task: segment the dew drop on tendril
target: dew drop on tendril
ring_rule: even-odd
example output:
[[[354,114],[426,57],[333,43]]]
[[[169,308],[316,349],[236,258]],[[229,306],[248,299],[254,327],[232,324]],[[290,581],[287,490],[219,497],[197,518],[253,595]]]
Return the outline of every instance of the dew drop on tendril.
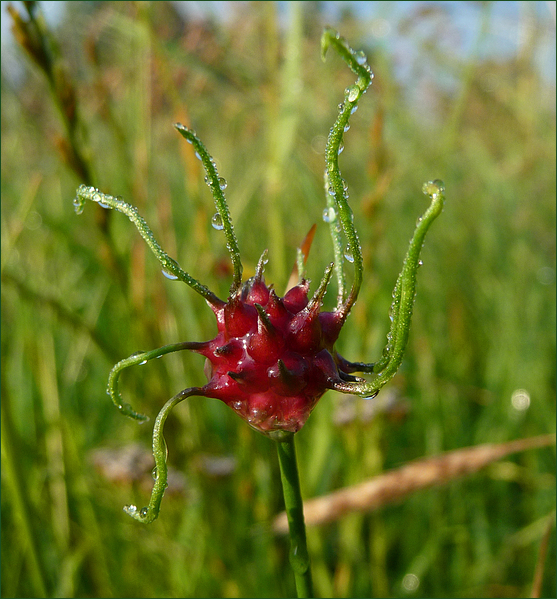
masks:
[[[179,277],[171,272],[164,269],[162,269],[162,273],[167,279],[172,280],[177,280]]]
[[[79,215],[83,213],[84,207],[83,203],[80,199],[76,197],[73,201],[74,208],[77,215]]]
[[[349,102],[353,102],[357,100],[361,91],[357,85],[352,85],[345,90],[346,95],[347,93],[347,98]]]
[[[432,199],[437,199],[438,195],[443,194],[445,190],[445,186],[444,182],[439,179],[435,179],[435,180],[424,183],[422,189],[423,193],[427,195]]]
[[[351,245],[347,245],[344,255],[345,259],[349,262],[352,263],[354,262],[354,258],[352,250],[350,246]]]
[[[221,190],[225,190],[227,187],[227,182],[223,177],[219,177],[218,180],[219,186]]]
[[[218,212],[213,215],[211,222],[212,226],[215,230],[222,230],[224,227],[223,221],[221,216]]]
[[[336,219],[336,212],[334,208],[332,207],[328,207],[330,208],[325,208],[322,215],[323,221],[327,223],[331,223],[335,221]]]
[[[357,63],[361,66],[362,66],[367,62],[367,58],[364,52],[360,50],[356,52],[354,56],[356,60]]]

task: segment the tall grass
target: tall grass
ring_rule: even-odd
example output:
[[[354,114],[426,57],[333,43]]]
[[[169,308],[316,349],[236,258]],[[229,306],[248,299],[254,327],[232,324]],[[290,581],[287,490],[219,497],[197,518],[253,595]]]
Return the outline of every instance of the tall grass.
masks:
[[[158,521],[146,527],[130,519],[120,509],[131,502],[143,505],[149,493],[152,463],[136,447],[150,449],[150,429],[119,416],[104,392],[112,363],[135,352],[178,341],[210,339],[214,332],[212,315],[201,298],[182,285],[166,280],[126,217],[111,213],[105,234],[92,206],[78,219],[71,204],[80,181],[59,153],[65,132],[42,75],[22,58],[25,71],[20,85],[2,80],[2,595],[6,597],[81,597],[294,596],[286,540],[273,535],[269,523],[283,507],[274,444],[249,429],[221,403],[195,399],[177,409],[167,423],[166,436],[174,478]],[[353,360],[375,360],[385,342],[390,294],[417,217],[423,210],[422,182],[439,177],[446,183],[447,206],[425,244],[409,347],[400,373],[380,395],[390,405],[372,415],[367,402],[327,393],[297,438],[303,493],[307,499],[364,480],[419,457],[463,447],[555,432],[555,83],[544,80],[532,65],[546,24],[524,18],[531,35],[518,54],[497,62],[479,59],[483,36],[491,32],[488,12],[478,38],[478,52],[463,60],[443,51],[434,33],[422,41],[420,62],[432,72],[431,80],[421,79],[421,106],[393,76],[395,59],[388,46],[374,45],[367,34],[370,24],[345,13],[335,25],[355,48],[365,48],[376,79],[351,123],[341,161],[364,250],[364,287],[339,341],[340,352]],[[210,225],[214,210],[198,163],[171,125],[178,120],[194,127],[220,165],[248,277],[265,247],[270,248],[266,279],[282,291],[295,260],[295,249],[315,221],[319,225],[308,263],[309,277],[317,281],[332,255],[323,209],[324,141],[349,77],[339,59],[321,63],[318,44],[324,21],[317,4],[289,4],[281,28],[277,3],[235,4],[231,22],[184,20],[169,3],[68,3],[68,17],[53,34],[59,41],[63,65],[77,89],[80,124],[78,141],[99,188],[136,204],[170,255],[223,298],[232,278],[223,236]],[[555,509],[555,451],[543,448],[506,459],[469,478],[409,496],[404,502],[307,530],[318,596],[529,596],[541,542]],[[204,384],[203,361],[196,355],[170,356],[125,374],[121,389],[139,411],[155,416],[164,401],[185,387]],[[417,44],[417,28],[445,15],[440,4],[436,14],[415,12],[404,25]],[[555,571],[547,566],[540,596],[555,596]],[[555,539],[551,537],[546,564],[555,563]],[[445,77],[454,81],[449,89],[438,84]]]

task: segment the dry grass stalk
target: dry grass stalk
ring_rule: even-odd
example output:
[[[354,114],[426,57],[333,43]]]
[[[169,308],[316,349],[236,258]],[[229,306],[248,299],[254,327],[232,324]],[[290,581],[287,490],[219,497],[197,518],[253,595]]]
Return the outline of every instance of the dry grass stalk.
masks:
[[[403,499],[414,491],[449,482],[461,476],[473,473],[490,464],[510,454],[532,449],[555,445],[556,436],[551,434],[516,440],[499,444],[486,444],[445,453],[436,457],[421,459],[362,483],[341,489],[324,496],[309,500],[304,502],[304,518],[307,526],[314,526],[334,521],[351,512],[368,512]],[[284,512],[277,516],[273,523],[273,530],[282,535],[288,531],[286,516]]]

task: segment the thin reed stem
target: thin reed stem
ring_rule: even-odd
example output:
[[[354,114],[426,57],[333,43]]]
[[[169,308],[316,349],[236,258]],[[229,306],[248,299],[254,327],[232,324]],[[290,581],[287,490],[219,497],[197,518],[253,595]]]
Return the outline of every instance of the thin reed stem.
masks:
[[[290,562],[294,573],[298,597],[313,597],[313,588],[309,556],[307,548],[305,524],[304,520],[303,507],[295,449],[294,435],[291,434],[278,441],[277,445],[284,499],[290,534]]]

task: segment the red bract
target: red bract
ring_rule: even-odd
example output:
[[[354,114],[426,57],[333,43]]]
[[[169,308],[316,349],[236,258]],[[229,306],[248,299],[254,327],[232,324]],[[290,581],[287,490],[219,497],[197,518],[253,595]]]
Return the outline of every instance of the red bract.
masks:
[[[256,430],[266,434],[276,431],[297,432],[305,423],[320,397],[336,383],[341,383],[345,374],[340,371],[333,347],[341,328],[343,319],[340,312],[320,312],[326,283],[308,300],[309,283],[305,280],[293,287],[281,299],[272,288],[267,288],[261,273],[244,284],[241,290],[220,305],[211,304],[217,319],[218,335],[212,340],[193,349],[207,358],[205,371],[209,382],[202,389],[202,395],[222,400]]]

